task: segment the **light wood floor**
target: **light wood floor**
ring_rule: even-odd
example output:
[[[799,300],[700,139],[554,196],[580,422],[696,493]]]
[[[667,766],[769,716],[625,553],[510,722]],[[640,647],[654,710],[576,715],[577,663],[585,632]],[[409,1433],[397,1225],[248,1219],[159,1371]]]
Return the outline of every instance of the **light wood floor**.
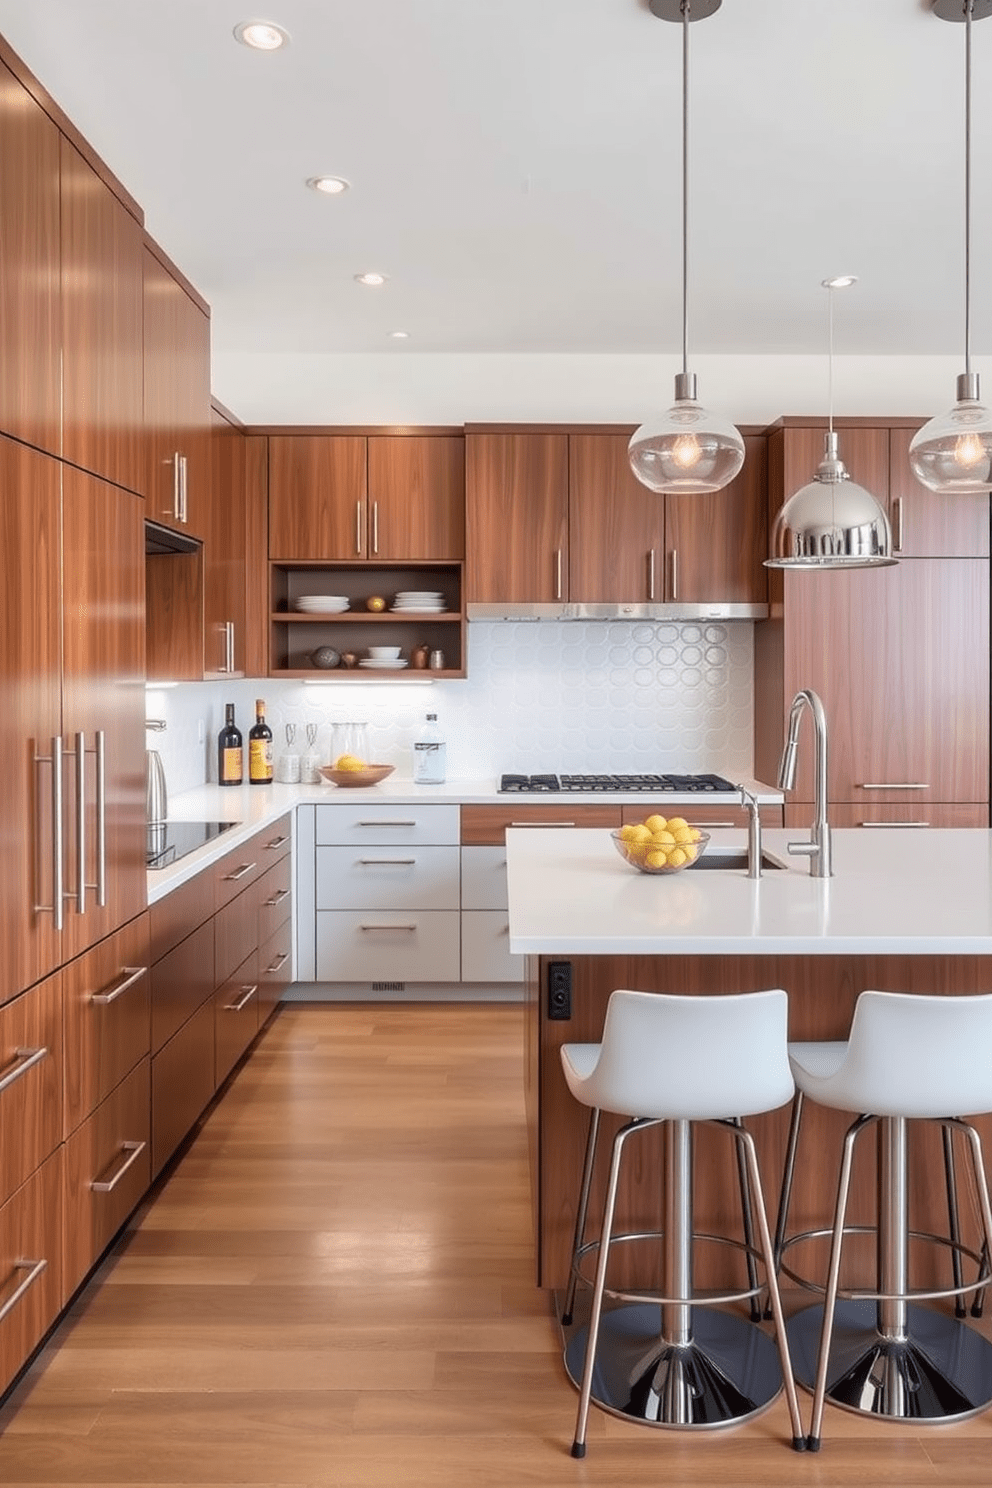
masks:
[[[562,1371],[557,1333],[547,1299],[533,1287],[522,1083],[522,1008],[497,1006],[310,1006],[286,1007],[174,1171],[74,1307],[70,1317],[0,1413],[0,1482],[4,1485],[238,1484],[256,1488],[490,1488],[635,1485],[841,1488],[845,1485],[992,1485],[992,1413],[955,1427],[919,1430],[875,1424],[832,1409],[826,1419],[823,1451],[813,1458],[792,1454],[782,1405],[741,1429],[702,1436],[637,1427],[592,1410],[587,1459],[570,1459],[576,1395]]]

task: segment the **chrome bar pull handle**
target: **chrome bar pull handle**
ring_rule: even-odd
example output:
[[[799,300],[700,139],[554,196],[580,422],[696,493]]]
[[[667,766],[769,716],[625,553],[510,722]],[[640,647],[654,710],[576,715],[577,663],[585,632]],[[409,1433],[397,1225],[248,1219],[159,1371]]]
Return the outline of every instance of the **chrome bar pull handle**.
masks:
[[[22,1048],[15,1049],[15,1062],[0,1080],[0,1093],[4,1092],[44,1059],[49,1054],[46,1046],[32,1049]]]
[[[111,1178],[91,1181],[90,1188],[95,1193],[111,1193],[145,1149],[147,1143],[143,1140],[135,1141],[126,1140],[121,1143],[120,1153],[125,1159],[116,1170]]]
[[[393,819],[366,820],[360,819],[355,824],[362,827],[415,827],[417,824],[415,820]]]
[[[929,782],[865,782],[860,784],[859,788],[869,790],[926,790],[930,788]]]
[[[656,550],[652,548],[648,554],[648,599],[654,602],[656,595]]]
[[[265,849],[273,850],[285,845],[291,838],[286,834],[282,834],[264,844]]]
[[[563,596],[563,555],[561,547],[556,550],[556,577],[555,579],[556,591],[555,597],[560,600]]]
[[[573,828],[578,824],[573,821],[510,821],[507,826],[517,828],[554,828],[558,827]]]
[[[257,991],[257,984],[246,985],[241,987],[242,995],[236,1002],[224,1005],[223,1010],[237,1013],[242,1011]]]
[[[85,735],[80,732],[75,735],[75,751],[77,778],[76,817],[77,847],[77,871],[76,912],[81,915],[86,912],[86,891],[88,886],[86,882],[85,761],[86,756]]]
[[[180,520],[185,525],[188,521],[188,458],[184,455],[179,455],[181,472],[180,489],[181,502],[180,507]]]
[[[19,1301],[46,1268],[47,1264],[47,1259],[41,1259],[37,1261],[19,1260],[14,1263],[14,1271],[25,1271],[29,1273],[4,1304],[0,1308],[0,1323],[8,1316]]]
[[[926,828],[930,826],[930,822],[925,820],[890,820],[886,821],[862,821],[857,824],[863,828]]]
[[[235,871],[225,876],[223,881],[236,882],[244,877],[256,868],[256,864],[252,862],[241,866]]]
[[[372,504],[372,546],[373,554],[377,556],[379,549],[378,505],[378,500],[374,500]]]
[[[228,621],[226,624],[227,668],[229,672],[233,673],[236,667],[235,646],[235,621]]]
[[[107,903],[107,854],[106,850],[107,830],[106,751],[106,736],[103,730],[95,732],[96,791],[96,900],[98,907],[105,907]]]
[[[109,991],[90,994],[89,1002],[96,1005],[109,1005],[113,1003],[147,974],[147,967],[130,967],[124,966],[122,970],[122,979]]]
[[[279,971],[289,958],[289,953],[280,953],[272,964],[265,969],[265,974],[268,975]]]
[[[365,923],[359,924],[358,929],[364,932],[373,931],[405,931],[414,932],[417,928],[415,923],[387,923],[373,924]]]
[[[904,545],[904,498],[900,496],[894,499],[895,532],[893,546],[895,552],[902,553]]]
[[[60,932],[64,926],[63,806],[63,742],[60,735],[51,739],[51,753],[47,755],[34,755],[35,764],[51,763],[52,855],[51,864],[52,868],[53,894],[51,906],[41,903],[41,892],[37,894],[33,908],[35,913],[52,913],[55,930]]]
[[[177,451],[171,456],[172,472],[172,506],[171,515],[175,521],[182,521],[182,483],[181,454]]]
[[[678,599],[678,550],[673,548],[671,552],[671,598],[673,601]]]
[[[362,858],[358,860],[360,866],[390,865],[405,866],[414,866],[417,860],[414,858],[384,858],[374,859]],[[279,902],[277,899],[273,901],[266,901],[269,903]]]
[[[362,529],[363,523],[362,521],[363,513],[362,503],[360,499],[356,504],[356,554],[361,554],[362,550]]]
[[[289,887],[278,892],[264,901],[265,907],[274,907],[278,905],[288,898],[291,892]]]

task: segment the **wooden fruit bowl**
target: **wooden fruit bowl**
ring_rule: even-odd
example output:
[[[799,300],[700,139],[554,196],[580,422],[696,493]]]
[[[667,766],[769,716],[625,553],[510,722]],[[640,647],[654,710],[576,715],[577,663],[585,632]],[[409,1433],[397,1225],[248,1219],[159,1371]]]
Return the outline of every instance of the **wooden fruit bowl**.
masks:
[[[329,766],[320,768],[321,777],[337,786],[354,788],[374,786],[392,773],[395,767],[391,765],[370,765],[362,770],[339,770]]]

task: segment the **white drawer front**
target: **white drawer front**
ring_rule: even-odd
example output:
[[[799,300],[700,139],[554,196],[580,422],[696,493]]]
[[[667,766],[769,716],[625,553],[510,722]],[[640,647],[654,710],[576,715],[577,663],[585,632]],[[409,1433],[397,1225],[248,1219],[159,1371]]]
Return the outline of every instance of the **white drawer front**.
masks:
[[[476,910],[495,910],[507,908],[506,849],[502,846],[468,846],[461,849],[461,901],[463,909]]]
[[[457,911],[361,911],[318,911],[317,920],[316,980],[320,981],[460,981],[460,917]]]
[[[332,804],[319,804],[316,809],[316,844],[321,845],[350,844],[363,845],[458,844],[460,837],[460,810],[457,804],[445,805],[352,805],[336,802]]]
[[[356,846],[317,847],[316,855],[316,903],[318,910],[375,908],[380,909],[400,908],[456,911],[459,907],[459,851],[458,847],[367,845]]]
[[[473,910],[462,913],[462,981],[522,982],[524,978],[526,957],[510,955],[509,949],[508,918],[504,911]]]

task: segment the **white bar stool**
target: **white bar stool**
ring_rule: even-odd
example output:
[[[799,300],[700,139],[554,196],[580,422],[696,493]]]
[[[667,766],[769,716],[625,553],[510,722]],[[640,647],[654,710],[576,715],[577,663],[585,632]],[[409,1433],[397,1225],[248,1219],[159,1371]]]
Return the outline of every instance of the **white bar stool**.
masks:
[[[779,1108],[795,1091],[787,1059],[787,995],[781,990],[729,996],[691,997],[617,990],[610,997],[600,1044],[565,1044],[560,1051],[566,1081],[574,1098],[590,1108],[590,1123],[563,1323],[570,1323],[583,1256],[598,1251],[589,1322],[570,1337],[565,1350],[566,1370],[581,1390],[571,1456],[583,1458],[590,1401],[612,1413],[661,1427],[710,1428],[738,1423],[766,1409],[785,1386],[796,1451],[806,1446],[792,1372],[755,1149],[740,1118]],[[775,1343],[754,1323],[720,1306],[754,1297],[758,1287],[706,1298],[707,1307],[697,1305],[692,1288],[691,1125],[702,1121],[728,1131],[746,1164],[745,1232],[753,1209],[759,1236],[757,1251],[746,1242],[724,1241],[745,1250],[751,1271],[756,1253],[764,1263],[776,1338]],[[633,1134],[664,1124],[667,1162],[666,1227],[662,1236],[612,1233],[623,1150]],[[652,1237],[663,1240],[663,1292],[630,1292],[605,1287],[611,1244]],[[615,1136],[600,1238],[586,1243],[584,1236],[601,1111],[632,1117]],[[604,1312],[604,1296],[626,1304]]]
[[[824,1302],[794,1316],[787,1327],[798,1379],[814,1391],[809,1448],[819,1450],[825,1399],[852,1410],[898,1420],[942,1422],[974,1415],[992,1403],[992,1344],[967,1325],[935,1309],[913,1305],[917,1300],[954,1297],[989,1284],[988,1256],[992,1251],[992,1216],[978,1132],[953,1114],[992,1112],[992,995],[953,997],[865,991],[859,995],[847,1042],[790,1043],[789,1057],[797,1088],[776,1235],[776,1250],[782,1271],[797,1283],[825,1292]],[[861,1113],[844,1138],[833,1229],[786,1237],[789,1202],[804,1096],[828,1107]],[[864,1232],[864,1226],[845,1226],[855,1140],[872,1125],[878,1132],[877,1290],[841,1289],[839,1281],[844,1235]],[[928,1120],[942,1126],[950,1218],[948,1237],[921,1234],[908,1228],[907,1175],[907,1124],[909,1120]],[[955,1131],[966,1138],[979,1203],[982,1238],[981,1253],[960,1244],[951,1141]],[[951,1248],[955,1285],[927,1290],[909,1288],[909,1239],[914,1238]],[[828,1233],[832,1236],[826,1288],[817,1286],[784,1264],[783,1255],[800,1241]],[[976,1262],[976,1278],[966,1286],[961,1279],[961,1256]]]

